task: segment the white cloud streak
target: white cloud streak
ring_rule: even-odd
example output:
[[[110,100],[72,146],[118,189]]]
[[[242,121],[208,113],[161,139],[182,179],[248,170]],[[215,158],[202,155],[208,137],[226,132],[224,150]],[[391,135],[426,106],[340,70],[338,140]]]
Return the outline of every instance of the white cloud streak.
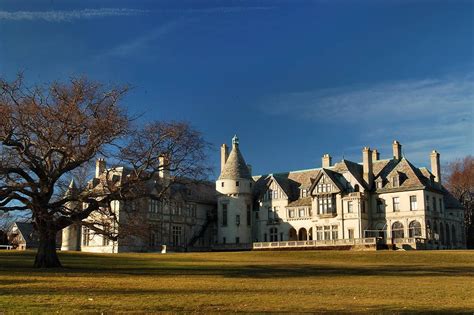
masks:
[[[354,155],[359,156],[362,146],[368,145],[387,150],[388,155],[391,151],[390,141],[397,139],[404,142],[404,151],[409,159],[426,164],[428,153],[434,149],[442,151],[444,160],[448,161],[469,154],[474,154],[474,81],[471,76],[438,79],[410,80],[365,86],[307,91],[283,94],[267,98],[260,104],[260,110],[280,116],[292,117],[293,119],[325,124],[332,123],[340,125],[352,140],[356,146],[350,148]]]
[[[132,16],[145,14],[149,12],[148,10],[144,10],[124,8],[102,8],[98,9],[91,9],[73,10],[67,11],[63,10],[41,11],[16,11],[12,12],[6,11],[0,11],[0,20],[15,21],[33,21],[40,20],[48,22],[71,22],[75,20],[124,16]]]

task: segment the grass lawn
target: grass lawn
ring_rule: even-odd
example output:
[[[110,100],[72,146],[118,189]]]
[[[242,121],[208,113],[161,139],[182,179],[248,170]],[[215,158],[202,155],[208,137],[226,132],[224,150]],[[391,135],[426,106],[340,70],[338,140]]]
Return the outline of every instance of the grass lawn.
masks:
[[[157,254],[105,254],[61,253],[60,257],[65,268],[51,270],[36,270],[32,267],[34,252],[0,251],[0,311],[27,312],[117,312],[192,311],[205,312],[264,312],[268,311],[287,312],[431,312],[474,312],[474,251],[389,251],[367,252],[335,251],[257,252]]]

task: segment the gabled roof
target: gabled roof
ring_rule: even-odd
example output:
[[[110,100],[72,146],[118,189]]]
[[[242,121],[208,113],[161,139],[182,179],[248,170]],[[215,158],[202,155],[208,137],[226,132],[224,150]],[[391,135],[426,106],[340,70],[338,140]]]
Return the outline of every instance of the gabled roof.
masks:
[[[219,177],[219,180],[226,179],[231,179],[235,180],[240,179],[253,179],[247,165],[240,151],[238,144],[234,144],[232,149],[223,168]]]
[[[25,241],[28,247],[38,247],[39,243],[38,235],[37,235],[36,231],[35,231],[32,223],[19,222],[15,222],[14,224],[17,228],[22,237]]]
[[[312,191],[319,181],[325,174],[329,179],[339,190],[340,191],[344,191],[344,186],[342,183],[340,177],[339,179],[340,174],[334,172],[328,169],[323,168],[316,178],[314,179],[312,184],[310,188],[310,191]]]
[[[300,194],[300,189],[307,189],[311,188],[312,180],[320,173],[321,169],[313,169],[298,171],[279,173],[271,174],[267,174],[259,176],[254,176],[253,178],[255,182],[253,193],[256,198],[260,197],[266,190],[271,181],[271,180],[275,180],[278,184],[284,191],[288,197],[290,201],[298,199]]]
[[[356,180],[361,186],[367,188],[367,186],[363,178],[363,166],[357,163],[347,160],[343,160],[340,162],[336,163],[333,169],[331,169],[335,172],[340,173],[349,172]]]

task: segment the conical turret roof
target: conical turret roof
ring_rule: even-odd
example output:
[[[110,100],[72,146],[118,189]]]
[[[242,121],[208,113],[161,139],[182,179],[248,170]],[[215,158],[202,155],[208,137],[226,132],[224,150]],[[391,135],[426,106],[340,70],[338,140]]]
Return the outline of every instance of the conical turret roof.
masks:
[[[233,143],[232,150],[229,155],[219,177],[219,180],[226,179],[252,179],[251,174],[247,165],[240,151],[237,137],[233,137]]]

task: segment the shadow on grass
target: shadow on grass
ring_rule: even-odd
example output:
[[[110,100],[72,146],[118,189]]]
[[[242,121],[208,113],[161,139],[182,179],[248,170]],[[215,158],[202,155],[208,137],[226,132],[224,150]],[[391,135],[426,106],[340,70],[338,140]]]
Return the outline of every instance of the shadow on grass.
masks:
[[[37,269],[31,268],[35,252],[17,252],[6,255],[0,255],[0,275],[22,275],[26,273],[38,275],[57,274],[70,277],[79,276],[94,276],[99,274],[103,276],[206,276],[216,276],[232,278],[252,278],[263,279],[267,278],[318,277],[363,276],[382,276],[405,277],[431,276],[456,277],[474,277],[474,268],[470,266],[458,266],[442,267],[425,264],[375,264],[375,261],[370,264],[355,264],[349,261],[344,264],[338,264],[324,265],[299,263],[295,264],[281,263],[272,264],[263,262],[248,263],[236,261],[231,262],[192,257],[160,256],[145,255],[141,257],[136,255],[127,256],[90,254],[82,253],[61,253],[61,259],[65,267],[50,269]]]

